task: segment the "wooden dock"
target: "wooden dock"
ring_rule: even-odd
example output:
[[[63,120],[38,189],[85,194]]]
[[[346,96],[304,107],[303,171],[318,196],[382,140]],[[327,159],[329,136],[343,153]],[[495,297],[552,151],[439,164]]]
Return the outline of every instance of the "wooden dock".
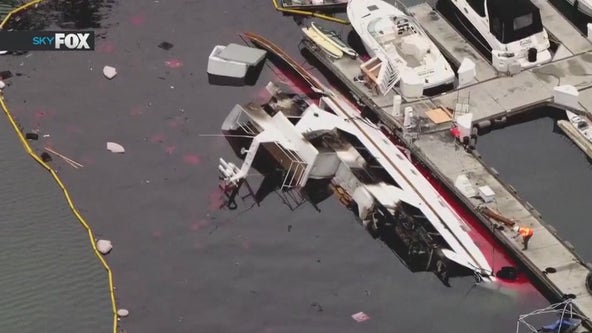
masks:
[[[563,131],[588,157],[592,158],[592,144],[581,135],[578,131],[569,121],[563,120],[559,120],[557,123],[558,125]]]
[[[575,298],[574,302],[579,312],[592,319],[592,294],[587,290],[585,282],[591,266],[578,255],[571,244],[561,239],[554,228],[544,222],[536,209],[517,194],[514,188],[500,179],[496,171],[483,164],[477,151],[468,152],[461,148],[450,134],[441,130],[450,128],[450,123],[443,125],[430,125],[411,139],[401,131],[401,119],[396,119],[392,114],[392,93],[380,96],[366,88],[363,83],[353,81],[358,76],[360,61],[349,59],[331,60],[312,43],[304,43],[305,47],[339,79],[359,102],[373,110],[386,125],[406,143],[412,154],[430,169],[432,173],[469,207],[480,220],[531,273],[545,289],[550,299],[559,300],[567,296]],[[552,35],[563,43],[564,54],[559,60],[510,76],[492,77],[491,67],[480,56],[446,21],[433,14],[427,5],[419,5],[410,9],[418,18],[428,33],[439,42],[449,57],[462,61],[461,57],[471,57],[478,66],[478,82],[470,86],[437,96],[405,101],[401,107],[412,106],[417,116],[426,118],[424,113],[440,105],[455,110],[455,105],[462,99],[468,103],[475,122],[512,116],[528,109],[553,103],[553,88],[559,85],[574,85],[580,92],[580,108],[573,111],[582,112],[592,110],[592,52],[592,45],[573,26],[545,1],[539,4],[547,28]],[[504,216],[516,220],[520,225],[532,228],[535,235],[531,241],[528,250],[523,251],[521,245],[510,237],[515,234],[509,230],[499,230],[495,228],[497,223],[481,213],[479,209],[484,205],[494,209]],[[464,196],[463,192],[453,185],[460,175],[466,176],[475,187],[488,185],[495,193],[495,202],[486,204],[478,198]],[[586,321],[587,328],[592,328],[592,322]]]

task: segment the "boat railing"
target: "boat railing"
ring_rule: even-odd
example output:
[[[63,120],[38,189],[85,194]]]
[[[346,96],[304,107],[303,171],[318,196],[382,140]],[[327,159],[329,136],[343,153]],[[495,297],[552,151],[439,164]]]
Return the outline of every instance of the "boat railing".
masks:
[[[516,327],[516,333],[524,332],[519,329],[525,326],[528,332],[573,332],[584,320],[588,320],[588,318],[578,313],[576,309],[574,308],[573,299],[567,297],[567,299],[559,303],[552,304],[543,309],[539,309],[527,314],[520,315]],[[542,316],[547,316],[551,318],[555,317],[556,321],[555,324],[549,325],[542,328],[537,328],[527,321],[533,317],[540,317]]]

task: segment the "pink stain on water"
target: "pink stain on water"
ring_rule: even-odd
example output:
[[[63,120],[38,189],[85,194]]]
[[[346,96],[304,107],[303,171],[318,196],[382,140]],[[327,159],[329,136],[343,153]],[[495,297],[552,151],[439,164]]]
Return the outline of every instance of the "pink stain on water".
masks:
[[[183,161],[188,164],[193,165],[198,165],[201,163],[201,159],[198,155],[194,154],[185,154],[183,157]]]
[[[67,127],[67,131],[70,133],[74,133],[78,134],[82,133],[82,132],[81,128],[75,125],[68,125]]]
[[[191,224],[190,229],[191,227],[191,230],[196,232],[200,230],[209,226],[210,224],[211,223],[207,220],[201,220]]]
[[[183,64],[180,60],[176,59],[172,59],[165,61],[165,66],[172,69],[176,69],[182,67],[183,65]]]
[[[103,41],[97,44],[97,51],[101,52],[102,53],[112,53],[115,49],[115,47],[113,43],[109,41]]]
[[[49,117],[49,113],[46,111],[40,110],[42,111],[39,111],[35,112],[34,117],[36,120],[40,120],[47,119]]]
[[[130,23],[135,26],[140,26],[144,24],[146,20],[145,15],[142,13],[134,15],[130,19]]]
[[[154,230],[152,233],[153,238],[158,239],[160,239],[162,236],[162,232],[159,230]]]
[[[91,165],[95,163],[95,159],[91,157],[87,156],[83,156],[80,160],[80,163],[86,166],[87,165]]]
[[[152,135],[150,138],[150,142],[153,143],[163,143],[166,139],[166,138],[165,134],[161,133],[159,133]]]
[[[218,187],[214,190],[215,191],[210,192],[209,199],[209,203],[208,207],[210,211],[219,210],[225,203],[223,196],[224,195],[223,190]]]
[[[248,240],[244,239],[241,241],[241,245],[243,249],[248,250],[250,249],[250,242]]]
[[[139,116],[143,114],[144,112],[144,107],[142,106],[135,106],[133,107],[132,107],[129,113],[133,116]]]
[[[175,117],[175,118],[169,121],[169,126],[173,128],[176,128],[182,125],[183,121],[181,118],[182,117]]]
[[[165,149],[166,153],[170,155],[171,155],[175,152],[176,148],[175,146],[166,146]]]

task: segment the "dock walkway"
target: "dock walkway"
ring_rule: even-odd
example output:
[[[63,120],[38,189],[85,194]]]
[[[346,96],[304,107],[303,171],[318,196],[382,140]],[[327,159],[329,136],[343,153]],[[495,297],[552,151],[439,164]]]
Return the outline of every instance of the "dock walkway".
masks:
[[[347,86],[360,103],[368,107],[407,144],[413,155],[429,168],[431,172],[471,209],[480,220],[520,261],[545,288],[549,295],[558,300],[568,295],[576,296],[574,303],[583,315],[592,318],[592,295],[588,292],[585,282],[591,266],[578,256],[570,243],[560,239],[553,227],[545,224],[534,207],[519,197],[514,189],[499,178],[496,172],[483,164],[476,151],[469,153],[459,147],[449,133],[440,131],[451,127],[440,125],[422,132],[412,140],[399,131],[401,119],[396,119],[392,112],[392,93],[380,96],[366,88],[363,83],[353,81],[358,76],[360,61],[349,59],[332,60],[311,43],[304,43],[305,47],[341,81]],[[423,117],[423,113],[438,106],[443,106],[454,110],[461,97],[468,102],[475,122],[512,116],[528,109],[553,103],[553,88],[560,85],[574,85],[580,92],[580,112],[592,110],[592,52],[592,46],[573,26],[545,1],[539,4],[547,28],[552,36],[561,40],[567,50],[559,60],[512,76],[490,77],[489,67],[479,60],[478,53],[472,55],[470,45],[461,51],[453,46],[462,44],[451,31],[456,31],[443,19],[430,20],[434,17],[426,4],[411,8],[426,30],[446,48],[455,49],[447,52],[454,57],[475,56],[479,62],[478,82],[467,87],[433,97],[426,97],[415,100],[404,100],[402,107],[413,106],[415,114]],[[496,222],[480,213],[479,209],[484,203],[478,199],[467,197],[453,185],[459,175],[467,176],[474,186],[488,186],[496,193],[496,201],[490,206],[504,216],[514,219],[521,225],[530,227],[536,232],[527,251],[521,250],[521,245],[511,238],[511,231],[494,229]],[[592,328],[592,322],[586,322],[588,328]]]
[[[586,264],[574,253],[571,245],[559,239],[553,227],[545,224],[541,219],[539,213],[528,203],[520,198],[511,186],[503,183],[498,177],[495,171],[485,166],[481,161],[472,154],[460,149],[451,136],[443,133],[420,136],[410,147],[414,155],[427,165],[430,170],[449,188],[453,190],[459,198],[476,211],[478,207],[485,204],[479,198],[467,198],[457,190],[454,184],[458,176],[465,175],[471,182],[474,188],[487,185],[495,192],[495,201],[487,206],[496,210],[502,215],[519,222],[519,224],[533,229],[535,235],[530,242],[528,250],[521,250],[521,244],[511,238],[514,233],[508,229],[502,231],[492,228],[492,222],[486,224],[496,237],[512,250],[530,270],[548,281],[548,285],[553,287],[558,295],[564,295],[571,294],[576,296],[574,303],[588,318],[592,317],[592,295],[587,291],[585,283],[586,277],[590,271]],[[550,274],[542,273],[546,271],[556,271]],[[480,219],[487,219],[481,214]]]
[[[408,12],[414,16],[434,42],[447,58],[458,67],[464,58],[467,58],[475,63],[477,75],[477,81],[485,81],[497,77],[497,72],[489,62],[453,27],[436,11],[428,3],[423,3],[406,9]]]

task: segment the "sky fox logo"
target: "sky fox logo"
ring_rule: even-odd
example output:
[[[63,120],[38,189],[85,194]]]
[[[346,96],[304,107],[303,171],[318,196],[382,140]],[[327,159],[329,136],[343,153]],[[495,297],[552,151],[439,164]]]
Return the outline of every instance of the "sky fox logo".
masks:
[[[64,50],[94,50],[94,33],[90,32],[76,32],[74,33],[60,33],[48,34],[44,36],[34,36],[32,40],[34,46],[43,47],[47,47],[47,49]]]

